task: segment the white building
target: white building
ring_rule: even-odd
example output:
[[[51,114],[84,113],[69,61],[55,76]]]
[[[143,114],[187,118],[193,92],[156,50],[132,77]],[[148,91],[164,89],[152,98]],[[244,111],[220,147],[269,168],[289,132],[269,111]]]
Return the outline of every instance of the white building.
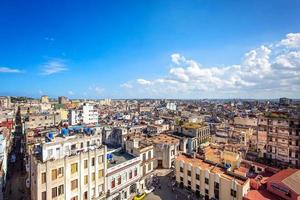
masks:
[[[82,119],[83,123],[87,124],[91,124],[94,123],[94,124],[98,123],[98,112],[95,108],[94,110],[94,106],[86,104],[87,105],[83,105],[82,110]]]
[[[69,125],[75,125],[80,123],[89,124],[97,124],[99,116],[98,117],[98,112],[95,108],[94,110],[94,106],[86,104],[87,105],[83,105],[81,109],[75,110],[69,110],[68,119]]]
[[[167,103],[167,104],[166,108],[173,111],[176,111],[177,107],[175,103],[169,103],[171,102]]]
[[[28,174],[28,178],[26,182],[28,182],[30,187],[31,200],[39,200],[54,199],[61,200],[63,199],[80,200],[105,199],[105,192],[106,156],[106,147],[102,145],[102,136],[97,132],[92,135],[80,133],[71,136],[61,137],[56,137],[49,142],[43,142],[38,145],[36,143],[32,149],[33,150],[28,149],[29,157],[26,167]]]
[[[140,157],[136,157],[126,152],[123,152],[119,150],[109,151],[107,156],[109,161],[108,163],[107,170],[106,180],[107,188],[107,195],[106,200],[123,200],[132,199],[139,190],[138,185],[139,187],[140,171]]]

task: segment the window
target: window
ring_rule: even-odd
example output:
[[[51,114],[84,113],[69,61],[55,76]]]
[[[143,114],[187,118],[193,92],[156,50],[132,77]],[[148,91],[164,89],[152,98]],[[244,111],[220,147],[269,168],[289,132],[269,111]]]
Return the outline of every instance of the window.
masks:
[[[118,179],[118,185],[122,184],[121,183],[121,176],[119,176]]]
[[[58,195],[60,195],[64,194],[64,185],[60,185],[58,188]]]
[[[46,172],[43,172],[41,175],[41,179],[43,180],[41,180],[42,184],[46,182]]]
[[[236,197],[236,191],[232,189],[231,190],[231,196]]]
[[[53,169],[51,173],[52,175],[52,180],[56,180],[57,178],[57,169]]]
[[[62,167],[58,168],[58,177],[59,177],[63,176],[64,170],[64,169],[65,168]]]
[[[87,200],[88,198],[88,193],[89,192],[85,191],[83,197],[84,200]]]
[[[147,160],[146,159],[146,153],[144,153],[143,156],[143,161]]]
[[[95,158],[93,156],[91,163],[92,166],[95,166]]]
[[[132,177],[132,169],[129,173],[129,179],[133,178]]]
[[[76,180],[71,181],[71,190],[74,190],[78,188],[78,179],[74,179]]]
[[[183,167],[180,167],[180,172],[184,173],[183,172]]]
[[[78,196],[74,196],[76,197],[72,197],[71,200],[78,200]]]
[[[216,182],[214,184],[215,189],[219,189],[219,184],[220,183]]]
[[[43,192],[42,193],[42,200],[46,200],[47,199],[46,196],[46,191],[45,191]]]
[[[115,179],[113,178],[111,182],[111,188],[114,188],[115,186]]]
[[[151,151],[149,151],[148,154],[148,159],[151,159],[152,158]]]
[[[103,162],[103,156],[98,156],[98,164],[102,164]]]
[[[188,172],[188,176],[191,176],[191,171],[189,170]]]
[[[196,180],[200,180],[200,175],[198,174],[196,174]]]
[[[188,185],[191,186],[191,181],[188,181]]]
[[[73,174],[77,172],[78,170],[78,164],[77,163],[73,163],[72,165],[71,163],[71,174]]]
[[[99,185],[98,188],[99,195],[100,197],[103,191],[103,184]]]
[[[55,188],[52,188],[52,198],[58,197],[57,196],[57,187],[53,187]]]
[[[135,168],[134,172],[134,176],[137,176],[137,168]]]
[[[151,171],[152,170],[151,163],[149,163],[148,166],[148,171]]]
[[[93,172],[92,175],[92,181],[95,181],[95,172]]]
[[[205,189],[205,194],[208,195],[209,194],[209,190],[207,189]]]
[[[88,160],[84,160],[84,168],[88,168]]]
[[[180,181],[183,182],[184,178],[183,180],[183,177],[180,177]]]
[[[88,175],[85,175],[84,178],[84,183],[85,185],[88,184]]]
[[[98,178],[102,178],[103,176],[103,170],[98,170]]]
[[[207,178],[205,178],[205,184],[209,184],[209,179]]]

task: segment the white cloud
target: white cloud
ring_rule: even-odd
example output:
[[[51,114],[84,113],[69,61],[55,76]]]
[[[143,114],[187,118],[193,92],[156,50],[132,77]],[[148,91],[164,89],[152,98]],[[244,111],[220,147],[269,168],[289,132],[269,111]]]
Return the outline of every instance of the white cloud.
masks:
[[[63,71],[69,70],[68,69],[65,63],[66,61],[62,59],[52,59],[48,61],[42,65],[42,75],[49,75],[62,72]]]
[[[245,97],[252,98],[254,97],[263,98],[283,96],[300,97],[300,56],[299,33],[287,34],[285,38],[278,42],[272,45],[263,45],[246,53],[245,54],[240,64],[225,66],[207,67],[194,60],[185,57],[177,53],[171,54],[171,60],[173,65],[167,74],[157,79],[151,80],[137,79],[137,85],[132,85],[133,89],[144,96],[158,97],[185,98],[228,97]]]
[[[21,73],[21,70],[7,67],[0,67],[0,73]]]
[[[290,33],[288,34],[287,34],[285,39],[282,39],[280,43],[278,44],[280,45],[287,46],[285,47],[292,48],[299,48],[300,46],[300,33]]]
[[[46,41],[50,41],[53,42],[55,39],[52,37],[46,37],[44,38]]]
[[[144,79],[137,79],[137,83],[141,85],[151,85],[153,84],[149,81]]]
[[[97,94],[98,94],[98,95],[103,93],[104,92],[104,88],[103,88],[99,86],[89,86],[89,88],[88,88],[92,93]]]
[[[133,87],[132,84],[128,83],[124,83],[120,85],[120,87],[125,88],[132,88]]]
[[[68,91],[69,96],[70,95],[74,95],[75,93],[74,92],[70,90],[71,91]]]

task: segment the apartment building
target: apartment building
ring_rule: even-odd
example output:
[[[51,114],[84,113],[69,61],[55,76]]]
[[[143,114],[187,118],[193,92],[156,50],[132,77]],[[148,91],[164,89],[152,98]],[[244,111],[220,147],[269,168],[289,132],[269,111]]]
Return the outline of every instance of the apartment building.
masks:
[[[132,137],[126,141],[126,151],[131,154],[140,157],[141,162],[140,165],[140,170],[139,191],[142,192],[146,189],[150,189],[151,188],[152,180],[152,176],[151,176],[154,169],[154,159],[155,161],[154,152],[154,147],[151,142],[147,141],[143,136],[135,136],[133,137]]]
[[[199,123],[187,122],[182,125],[176,125],[174,130],[174,134],[180,137],[184,137],[188,139],[186,144],[187,148],[185,148],[188,153],[195,152],[197,152],[199,149],[200,145],[204,142],[209,141],[211,138],[209,125],[203,123]]]
[[[259,115],[258,124],[258,133],[265,133],[267,138],[265,146],[266,150],[264,156],[269,159],[270,159],[283,166],[289,166],[300,167],[300,118],[292,118],[285,114],[281,113],[270,113],[260,116]]]
[[[105,199],[105,195],[106,187],[105,183],[106,165],[106,147],[102,145],[102,137],[97,133],[91,134],[85,131],[86,132],[74,133],[70,135],[64,133],[64,137],[52,132],[52,133],[46,135],[46,140],[32,146],[28,146],[27,152],[28,154],[28,160],[27,167],[29,176],[27,181],[30,183],[31,200],[61,199],[80,200],[101,199]],[[55,137],[52,135],[58,135]]]
[[[43,95],[42,97],[41,95],[41,103],[49,103],[49,97],[47,95]]]
[[[69,125],[74,125],[82,123],[87,124],[97,124],[98,122],[98,112],[94,107],[93,105],[85,104],[79,109],[75,109],[69,110],[68,119]]]
[[[197,196],[202,196],[205,200],[212,199],[227,200],[231,199],[238,200],[242,200],[247,193],[250,189],[250,179],[234,173],[225,169],[223,165],[208,161],[202,160],[198,158],[186,155],[179,155],[176,159],[176,181],[181,187],[185,187],[189,190],[195,192]]]
[[[25,116],[23,122],[24,130],[27,129],[43,128],[46,127],[58,126],[61,121],[61,119],[59,113],[53,112],[55,113],[50,113],[46,112],[48,113],[41,113],[29,114]]]
[[[59,96],[61,97],[58,97],[58,103],[61,104],[65,104],[69,102],[68,98],[63,96]]]
[[[123,200],[132,199],[139,191],[140,167],[140,157],[132,155],[121,149],[113,149],[107,152],[108,163],[107,164],[106,184],[107,190],[106,200]]]
[[[178,154],[179,150],[180,140],[176,138],[169,135],[163,134],[159,134],[161,135],[154,136],[146,139],[153,144],[154,148],[154,155],[155,159],[153,164],[155,169],[158,168],[165,168],[167,169],[173,167],[171,166],[175,164],[175,158]]]

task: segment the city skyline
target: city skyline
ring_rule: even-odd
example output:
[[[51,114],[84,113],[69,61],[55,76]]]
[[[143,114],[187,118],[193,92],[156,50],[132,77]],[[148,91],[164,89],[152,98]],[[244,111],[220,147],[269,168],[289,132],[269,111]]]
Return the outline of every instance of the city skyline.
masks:
[[[42,95],[49,95],[50,97],[65,96],[72,98],[100,99],[105,98],[164,98],[181,99],[234,98],[273,99],[281,97],[300,98],[300,33],[299,14],[300,3],[296,1],[259,1],[248,3],[222,1],[218,3],[206,1],[162,1],[144,2],[138,1],[111,3],[96,2],[92,3],[69,3],[55,1],[31,3],[7,1],[0,8],[0,23],[2,27],[0,31],[0,61],[1,95],[38,97]]]

